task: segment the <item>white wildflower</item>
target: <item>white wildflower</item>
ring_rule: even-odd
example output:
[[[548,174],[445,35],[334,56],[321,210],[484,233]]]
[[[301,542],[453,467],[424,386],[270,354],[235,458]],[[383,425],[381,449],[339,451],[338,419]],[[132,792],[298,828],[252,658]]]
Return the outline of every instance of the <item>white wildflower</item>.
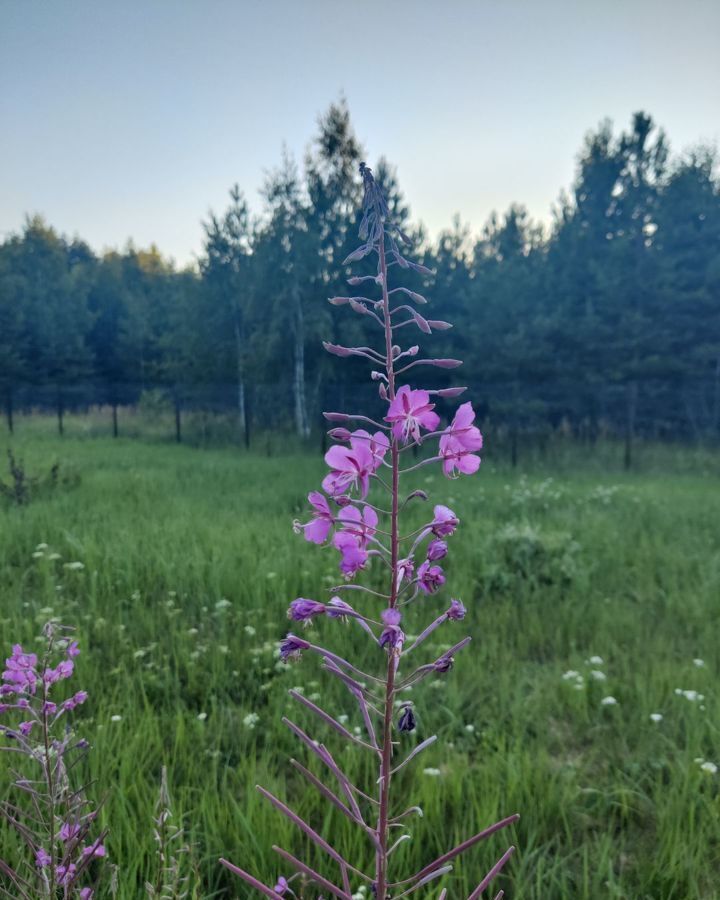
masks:
[[[702,669],[705,665],[705,661],[700,658],[693,658],[693,664],[697,667]]]
[[[663,715],[659,713],[650,713],[650,718],[652,722],[657,723],[661,722],[663,719]]]
[[[256,630],[253,626],[249,625],[244,626],[244,628],[245,633],[249,636],[252,637],[256,635]]]
[[[437,777],[441,775],[440,769],[431,767],[423,769],[423,773],[428,776]]]
[[[244,726],[250,729],[255,728],[261,717],[256,713],[250,713],[244,717],[243,722]]]
[[[63,568],[73,571],[82,571],[85,567],[84,563],[77,561],[72,561],[74,562],[65,563]]]
[[[591,670],[590,675],[594,680],[599,681],[604,681],[608,678],[602,671],[598,670]]]
[[[580,673],[575,670],[567,670],[562,676],[562,680],[570,680],[577,679],[581,678]]]
[[[469,733],[473,733],[475,730],[475,726],[472,724],[466,724],[465,727],[465,731]]]
[[[607,696],[601,699],[601,705],[606,706],[612,706],[617,705],[618,701],[612,696]]]
[[[694,690],[682,690],[680,693],[688,700],[692,702],[696,702],[704,700],[704,695]]]
[[[708,761],[704,761],[700,766],[701,770],[708,773],[713,775],[717,774],[718,767],[715,763]]]
[[[604,665],[604,661],[602,657],[596,655],[592,655],[589,659],[586,660],[586,664],[596,666]]]
[[[122,720],[122,716],[117,714],[110,716],[110,721],[114,722],[118,722]]]
[[[200,712],[197,716],[198,721],[204,721],[206,720],[208,716],[207,712],[202,711],[204,712]]]

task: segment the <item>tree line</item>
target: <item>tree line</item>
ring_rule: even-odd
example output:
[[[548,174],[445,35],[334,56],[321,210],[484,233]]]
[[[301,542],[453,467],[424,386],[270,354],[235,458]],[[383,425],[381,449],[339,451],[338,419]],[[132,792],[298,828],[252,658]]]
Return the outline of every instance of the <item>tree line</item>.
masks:
[[[409,273],[403,283],[431,298],[433,318],[450,320],[455,328],[432,337],[434,353],[465,359],[461,377],[481,398],[480,415],[509,431],[563,428],[592,437],[607,429],[625,436],[628,448],[636,431],[663,437],[717,437],[720,432],[720,187],[715,150],[703,146],[672,156],[664,132],[642,112],[618,135],[607,121],[585,137],[571,189],[561,194],[549,228],[533,222],[520,204],[491,216],[478,237],[457,220],[434,241],[412,220],[392,165],[381,159],[373,170],[386,191],[395,221],[411,236],[432,276]],[[95,254],[83,240],[65,238],[36,216],[0,245],[0,397],[10,431],[16,409],[39,403],[55,408],[61,433],[67,408],[99,403],[112,407],[115,434],[118,407],[135,403],[146,389],[162,387],[173,400],[179,420],[181,408],[201,404],[234,411],[239,437],[247,442],[256,426],[290,430],[305,438],[319,422],[319,409],[340,405],[349,393],[368,390],[363,367],[336,366],[320,348],[323,338],[343,345],[366,344],[365,321],[329,305],[326,298],[349,293],[343,259],[356,246],[361,192],[358,165],[364,156],[344,103],[336,103],[319,119],[316,137],[300,166],[286,154],[264,182],[261,214],[254,217],[240,188],[233,186],[225,212],[208,215],[198,265],[179,270],[153,247]],[[426,177],[443,178],[441,166]]]

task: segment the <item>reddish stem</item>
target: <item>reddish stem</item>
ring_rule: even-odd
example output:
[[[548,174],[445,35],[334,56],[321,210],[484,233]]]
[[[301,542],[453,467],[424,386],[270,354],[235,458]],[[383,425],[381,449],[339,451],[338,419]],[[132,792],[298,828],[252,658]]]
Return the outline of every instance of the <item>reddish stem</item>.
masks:
[[[392,763],[392,726],[395,673],[396,666],[393,651],[389,651],[385,691],[385,701],[381,753],[379,811],[377,831],[378,847],[376,862],[376,900],[386,900],[388,879],[387,869],[389,798]],[[391,579],[390,608],[395,607],[397,600],[396,572],[399,554],[398,525],[399,499],[399,451],[396,438],[392,435],[391,452],[392,478],[391,537]],[[386,368],[388,379],[388,393],[391,402],[395,396],[395,377],[392,350],[392,329],[387,281],[387,268],[383,234],[379,248],[379,273],[382,279],[382,298],[386,345]]]

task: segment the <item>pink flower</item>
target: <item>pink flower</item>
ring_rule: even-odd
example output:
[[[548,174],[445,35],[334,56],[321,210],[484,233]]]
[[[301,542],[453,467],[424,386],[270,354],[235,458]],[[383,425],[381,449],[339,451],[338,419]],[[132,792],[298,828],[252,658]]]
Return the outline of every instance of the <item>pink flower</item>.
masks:
[[[308,648],[311,645],[306,641],[289,632],[288,634],[280,643],[280,659],[284,662],[291,660],[299,659],[302,651]]]
[[[68,886],[71,885],[77,873],[77,868],[74,863],[70,863],[68,866],[60,865],[56,867],[56,876],[60,884]]]
[[[35,725],[35,721],[30,720],[19,723],[19,729],[20,733],[24,736],[29,736],[32,730]]]
[[[349,532],[344,531],[336,534],[333,540],[333,544],[342,553],[340,564],[341,571],[346,577],[351,577],[359,570],[363,568],[368,558],[368,553],[360,543],[357,537]]]
[[[408,557],[398,561],[396,565],[396,590],[399,588],[403,580],[410,580],[414,572],[414,561],[412,557]]]
[[[36,852],[35,858],[35,862],[36,866],[41,867],[48,866],[51,862],[51,858],[49,853],[45,849],[41,847]]]
[[[422,390],[411,390],[409,386],[403,385],[398,391],[389,406],[385,421],[392,423],[392,432],[396,439],[401,440],[406,443],[411,439],[416,441],[420,440],[420,427],[424,428],[429,431],[435,431],[440,421],[439,417],[434,411],[434,404],[429,403],[429,392]]]
[[[365,429],[359,429],[351,434],[350,439],[351,448],[355,449],[361,445],[367,446],[373,458],[373,471],[377,470],[380,466],[390,446],[389,439],[385,433],[378,431],[371,435]]]
[[[453,534],[460,521],[453,511],[447,507],[442,505],[436,505],[434,508],[434,518],[431,527],[433,533],[438,537],[445,537]]]
[[[288,617],[296,621],[308,621],[315,616],[324,614],[326,609],[324,604],[313,600],[303,598],[299,598],[291,602],[288,612]]]
[[[379,641],[380,648],[388,646],[392,650],[404,643],[405,635],[399,626],[401,619],[401,614],[397,608],[388,608],[382,612],[381,617],[385,627],[381,634]]]
[[[343,534],[351,534],[357,538],[358,544],[363,550],[367,545],[368,541],[375,533],[378,522],[378,516],[373,508],[366,505],[361,512],[358,508],[351,506],[344,507],[339,511],[338,519],[343,525]]]
[[[37,681],[37,674],[35,670],[37,663],[37,655],[24,653],[21,645],[17,644],[13,646],[11,657],[6,659],[6,668],[2,673],[2,679],[9,684],[3,686],[3,694],[9,694],[16,690],[22,691],[27,690],[31,693],[35,693]]]
[[[69,645],[66,652],[67,652],[68,657],[73,658],[78,656],[80,652],[77,641],[72,641]]]
[[[482,435],[477,427],[473,425],[475,415],[471,403],[467,402],[459,407],[449,428],[445,430],[439,442],[440,455],[443,459],[443,470],[447,476],[452,477],[455,469],[464,474],[472,474],[478,470],[481,460],[473,451],[481,449],[483,445]]]
[[[106,849],[103,844],[97,841],[93,845],[87,846],[83,849],[83,856],[88,857],[106,857]]]
[[[427,549],[427,559],[433,561],[438,561],[442,559],[446,556],[448,551],[447,544],[445,541],[439,539],[435,539],[429,543]]]
[[[306,540],[318,544],[324,543],[335,520],[330,508],[328,501],[324,495],[316,491],[308,493],[308,499],[314,510],[312,519],[309,523],[299,526],[303,529]]]
[[[451,603],[449,609],[445,612],[449,620],[463,620],[466,614],[466,610],[462,602],[457,599],[451,599]]]
[[[428,559],[419,566],[417,573],[418,585],[425,593],[431,594],[436,592],[446,581],[442,568],[436,565],[431,565]]]
[[[356,489],[360,494],[362,500],[366,497],[369,489],[369,475],[376,469],[375,460],[369,446],[368,442],[358,442],[357,446],[346,448],[338,445],[332,446],[325,456],[325,460],[331,470],[322,483],[323,489],[331,496],[335,497],[342,494],[349,489]]]
[[[58,836],[62,842],[66,842],[73,839],[79,831],[79,825],[72,823],[64,822],[59,831]]]
[[[92,900],[94,893],[91,887],[86,887],[81,889],[80,894],[80,900]]]
[[[62,703],[62,711],[70,711],[87,700],[88,694],[84,691],[79,691],[72,697]]]
[[[43,674],[43,679],[46,684],[53,684],[60,680],[68,678],[73,674],[74,664],[70,659],[61,661],[55,669],[46,669]]]

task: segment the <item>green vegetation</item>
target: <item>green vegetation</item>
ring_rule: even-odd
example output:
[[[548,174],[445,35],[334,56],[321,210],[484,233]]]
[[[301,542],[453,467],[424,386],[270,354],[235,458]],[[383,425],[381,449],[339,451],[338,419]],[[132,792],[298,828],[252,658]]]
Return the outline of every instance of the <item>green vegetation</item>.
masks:
[[[459,655],[452,678],[428,680],[413,695],[419,717],[418,740],[438,730],[452,742],[440,759],[431,747],[405,777],[425,816],[397,854],[408,867],[461,837],[517,810],[522,816],[512,840],[520,848],[501,884],[514,898],[714,898],[720,880],[719,776],[702,770],[697,758],[720,763],[717,598],[720,596],[720,491],[709,489],[720,473],[718,457],[662,449],[640,455],[647,465],[637,474],[608,470],[600,455],[582,460],[561,449],[523,475],[493,459],[492,441],[479,479],[450,482],[419,470],[418,484],[457,511],[462,523],[448,567],[449,591],[422,601],[443,609],[449,596],[461,596],[469,611],[470,650]],[[78,627],[77,688],[90,691],[90,701],[73,715],[92,744],[91,774],[97,799],[109,792],[103,815],[112,860],[119,865],[119,898],[142,895],[142,883],[154,869],[153,811],[166,765],[177,825],[184,824],[203,881],[197,896],[244,896],[242,887],[215,862],[220,854],[270,879],[280,872],[270,844],[302,847],[287,823],[255,794],[260,780],[322,828],[346,835],[345,823],[296,780],[286,760],[298,747],[279,720],[283,713],[311,725],[285,693],[301,682],[326,705],[359,716],[337,687],[306,657],[299,672],[279,665],[274,654],[289,601],[338,582],[335,555],[307,545],[290,529],[322,470],[321,459],[308,455],[266,456],[126,441],[33,437],[25,427],[12,444],[29,470],[46,471],[55,461],[76,474],[73,483],[15,507],[0,498],[0,631],[3,655],[16,640],[35,647],[41,626],[50,616]],[[451,884],[470,888],[506,844],[494,838],[459,867]],[[353,629],[328,622],[318,626],[332,647],[352,640]],[[359,756],[348,767],[361,780],[371,772]],[[337,849],[357,856],[349,831]],[[0,829],[0,847],[12,847],[12,836]],[[703,700],[676,694],[675,688],[702,693]],[[312,731],[335,747],[332,734]]]
[[[391,165],[381,159],[373,169],[388,196],[393,218],[415,240],[417,257],[435,272],[432,277],[406,271],[403,283],[428,298],[427,317],[454,323],[433,340],[433,354],[464,359],[461,382],[470,386],[481,418],[505,423],[515,432],[564,427],[592,438],[609,433],[626,437],[629,465],[635,436],[714,438],[720,434],[720,181],[715,150],[699,147],[671,156],[666,136],[647,114],[638,113],[619,134],[605,121],[585,137],[572,187],[560,196],[552,226],[544,229],[517,204],[473,231],[457,221],[433,242],[410,213]],[[64,238],[37,217],[0,243],[0,407],[11,429],[17,412],[35,407],[56,411],[60,431],[66,411],[103,403],[115,409],[114,428],[127,437],[127,414],[117,406],[132,406],[151,387],[175,407],[178,441],[187,412],[222,409],[232,421],[235,441],[251,443],[258,428],[284,428],[305,436],[318,425],[320,410],[340,407],[352,392],[371,401],[362,364],[337,367],[320,349],[322,339],[350,346],[366,343],[367,331],[344,309],[334,314],[326,299],[348,294],[346,256],[356,246],[361,194],[358,164],[365,157],[344,104],[333,104],[323,117],[302,167],[287,159],[268,175],[257,219],[239,188],[231,189],[227,210],[208,217],[197,268],[179,271],[154,248],[95,253],[81,240]],[[442,183],[441,165],[426,178]]]

